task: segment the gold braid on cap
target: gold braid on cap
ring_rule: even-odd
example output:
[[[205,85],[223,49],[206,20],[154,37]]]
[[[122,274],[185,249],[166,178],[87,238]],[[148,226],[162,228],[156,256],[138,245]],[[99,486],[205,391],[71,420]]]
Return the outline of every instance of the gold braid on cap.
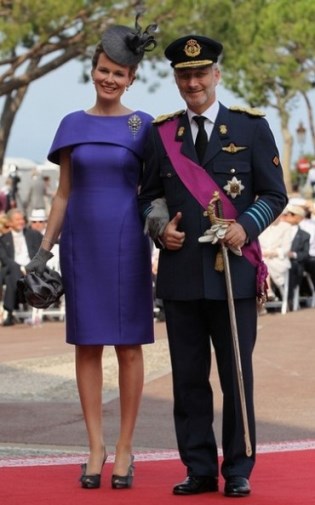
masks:
[[[137,13],[135,21],[135,27],[136,31],[130,32],[126,37],[125,41],[130,50],[135,54],[144,54],[145,51],[152,51],[156,47],[157,43],[154,37],[151,33],[157,30],[157,24],[152,24],[148,25],[146,29],[142,32],[141,26],[139,25],[138,20],[142,13]]]
[[[182,62],[175,64],[174,68],[183,68],[196,67],[200,67],[214,64],[212,60],[195,60],[193,61],[188,61]]]

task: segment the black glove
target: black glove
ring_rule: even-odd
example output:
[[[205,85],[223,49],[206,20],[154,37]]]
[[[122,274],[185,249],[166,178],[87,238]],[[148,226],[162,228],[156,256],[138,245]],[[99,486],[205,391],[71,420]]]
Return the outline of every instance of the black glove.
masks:
[[[52,258],[53,254],[49,251],[42,248],[40,248],[35,255],[31,261],[26,265],[25,264],[25,269],[27,273],[31,272],[35,272],[40,275],[42,275],[45,270],[47,261]]]
[[[165,198],[157,198],[151,202],[151,205],[146,214],[146,218],[144,230],[145,233],[149,233],[153,240],[157,240],[158,238],[163,232],[166,226],[170,220]]]

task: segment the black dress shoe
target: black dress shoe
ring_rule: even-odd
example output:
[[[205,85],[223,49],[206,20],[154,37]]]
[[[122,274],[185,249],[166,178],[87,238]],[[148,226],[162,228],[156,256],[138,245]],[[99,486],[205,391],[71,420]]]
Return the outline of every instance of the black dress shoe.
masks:
[[[9,313],[6,318],[3,322],[3,326],[11,326],[15,324],[15,320],[14,316],[10,313]]]
[[[210,477],[208,476],[204,477],[192,476],[188,476],[183,482],[178,484],[174,486],[173,490],[173,494],[178,495],[187,495],[198,494],[208,492],[214,492],[218,491],[218,477]]]
[[[240,497],[247,496],[250,494],[251,488],[250,490],[250,485],[248,479],[243,477],[237,476],[231,476],[226,478],[224,493],[225,496],[234,497]]]

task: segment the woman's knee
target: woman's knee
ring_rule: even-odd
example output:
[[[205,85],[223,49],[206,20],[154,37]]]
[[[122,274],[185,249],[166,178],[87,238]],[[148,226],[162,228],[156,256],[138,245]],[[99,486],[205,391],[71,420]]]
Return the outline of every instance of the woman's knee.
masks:
[[[142,351],[142,347],[139,345],[135,346],[116,346],[115,348],[118,360],[120,364],[131,365],[138,362],[142,362],[143,358]]]
[[[82,361],[97,360],[102,358],[103,348],[103,346],[85,346],[77,345],[76,348],[76,360],[78,361]]]

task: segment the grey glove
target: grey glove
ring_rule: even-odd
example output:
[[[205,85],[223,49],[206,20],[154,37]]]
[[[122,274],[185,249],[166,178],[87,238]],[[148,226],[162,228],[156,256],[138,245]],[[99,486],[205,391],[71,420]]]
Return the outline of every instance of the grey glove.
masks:
[[[166,226],[170,220],[169,214],[165,198],[157,198],[151,202],[151,205],[147,212],[144,230],[145,233],[149,233],[152,239],[155,240],[162,234]]]
[[[33,258],[25,267],[25,269],[27,273],[31,272],[35,272],[40,275],[45,271],[46,265],[49,259],[53,258],[53,254],[49,251],[42,248],[40,248],[37,252]]]

